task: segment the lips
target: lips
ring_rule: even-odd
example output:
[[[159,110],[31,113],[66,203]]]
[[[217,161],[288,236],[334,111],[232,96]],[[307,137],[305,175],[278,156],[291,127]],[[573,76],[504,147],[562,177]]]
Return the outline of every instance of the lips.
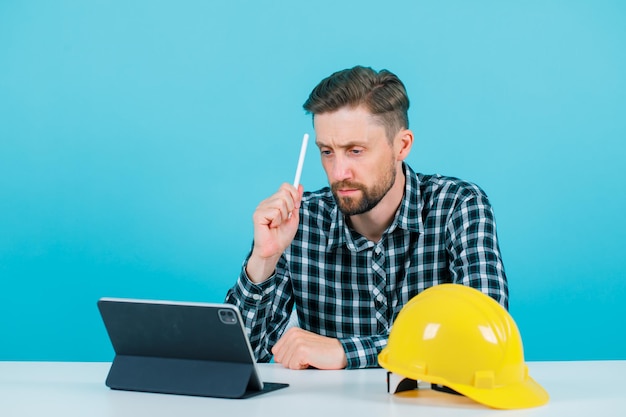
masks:
[[[339,189],[337,190],[337,194],[343,197],[348,196],[350,196],[358,192],[360,190],[355,188],[353,189]]]

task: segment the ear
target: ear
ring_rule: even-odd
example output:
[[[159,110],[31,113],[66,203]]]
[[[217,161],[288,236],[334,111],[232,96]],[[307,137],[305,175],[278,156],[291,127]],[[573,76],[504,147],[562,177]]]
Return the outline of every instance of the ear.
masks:
[[[395,148],[397,157],[396,156],[397,161],[402,161],[406,159],[409,154],[411,150],[414,138],[411,130],[407,129],[402,129],[397,135],[394,141]]]

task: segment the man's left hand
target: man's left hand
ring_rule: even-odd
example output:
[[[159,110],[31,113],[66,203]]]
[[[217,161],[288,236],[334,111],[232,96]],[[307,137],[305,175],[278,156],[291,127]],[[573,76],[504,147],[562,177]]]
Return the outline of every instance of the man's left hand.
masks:
[[[347,359],[342,345],[339,340],[323,336],[295,327],[287,330],[272,349],[275,362],[280,363],[286,368],[295,369],[304,369],[311,367],[322,369],[342,369],[346,367],[347,363]]]

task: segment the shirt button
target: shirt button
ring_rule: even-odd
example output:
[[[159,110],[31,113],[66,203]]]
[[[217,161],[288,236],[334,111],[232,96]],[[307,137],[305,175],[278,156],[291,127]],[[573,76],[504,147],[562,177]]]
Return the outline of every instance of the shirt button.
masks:
[[[254,300],[257,301],[261,300],[261,295],[258,294],[254,294],[253,297]]]

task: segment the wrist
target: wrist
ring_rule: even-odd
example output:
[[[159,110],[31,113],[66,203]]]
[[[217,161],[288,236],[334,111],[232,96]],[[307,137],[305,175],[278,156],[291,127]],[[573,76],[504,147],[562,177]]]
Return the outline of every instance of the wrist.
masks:
[[[250,281],[256,284],[262,283],[274,274],[280,255],[269,257],[263,257],[256,255],[253,251],[245,267],[245,271]]]

